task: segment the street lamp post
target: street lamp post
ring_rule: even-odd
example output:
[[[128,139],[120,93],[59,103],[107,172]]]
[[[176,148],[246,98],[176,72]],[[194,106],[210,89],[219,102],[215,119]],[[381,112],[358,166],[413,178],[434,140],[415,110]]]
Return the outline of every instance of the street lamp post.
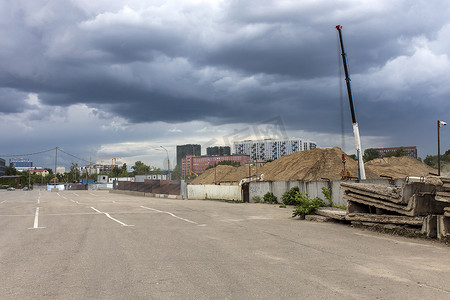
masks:
[[[167,154],[168,164],[168,178],[169,182],[171,180],[170,169],[170,163],[169,159],[168,150],[162,146],[160,146],[161,148],[165,150]]]
[[[440,163],[440,127],[447,125],[447,123],[443,121],[437,120],[437,126],[438,148],[438,176],[440,176],[440,168],[441,170]]]

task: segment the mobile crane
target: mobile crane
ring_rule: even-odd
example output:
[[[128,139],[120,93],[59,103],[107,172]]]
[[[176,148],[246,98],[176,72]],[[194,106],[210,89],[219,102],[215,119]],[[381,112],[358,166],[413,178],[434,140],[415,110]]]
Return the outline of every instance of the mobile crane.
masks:
[[[344,49],[342,34],[342,25],[337,25],[336,28],[338,30],[341,49],[341,54],[343,62],[348,96],[349,100],[352,119],[353,129],[355,140],[356,149],[358,161],[358,180],[365,180],[366,178],[363,160],[362,157],[361,145],[358,124],[356,120],[356,116],[353,103],[353,98],[352,93],[348,68],[347,63],[347,56]]]

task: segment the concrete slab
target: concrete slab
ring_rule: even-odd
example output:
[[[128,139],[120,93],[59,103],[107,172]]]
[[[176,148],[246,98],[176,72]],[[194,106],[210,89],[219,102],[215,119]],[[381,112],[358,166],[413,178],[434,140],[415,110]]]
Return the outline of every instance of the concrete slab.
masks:
[[[331,218],[337,220],[345,220],[346,212],[347,211],[339,208],[331,207],[321,207],[316,209],[315,213],[322,216]]]
[[[412,216],[423,216],[431,214],[444,214],[444,209],[447,204],[440,202],[436,201],[432,195],[426,194],[423,195],[415,194],[411,197],[407,205],[401,205],[388,202],[381,200],[368,197],[361,195],[356,194],[346,191],[343,197],[348,201],[352,201],[364,205],[371,206],[398,213],[403,215]],[[353,206],[349,205],[348,204],[347,209],[348,212],[365,212],[363,211],[352,211]],[[356,208],[361,209],[361,206]]]
[[[424,218],[422,229],[422,233],[426,234],[426,236],[432,238],[436,238],[437,236],[437,216],[435,215],[429,215]]]
[[[309,221],[320,222],[333,222],[334,220],[334,219],[327,217],[326,217],[319,215],[306,215],[305,218],[305,220]]]
[[[450,218],[442,215],[443,216],[437,216],[437,235],[438,239],[450,238]]]
[[[374,223],[393,224],[405,225],[422,226],[424,221],[424,217],[411,217],[407,216],[385,215],[381,215],[365,213],[350,213],[346,215],[345,219],[349,221],[353,221],[370,222]]]

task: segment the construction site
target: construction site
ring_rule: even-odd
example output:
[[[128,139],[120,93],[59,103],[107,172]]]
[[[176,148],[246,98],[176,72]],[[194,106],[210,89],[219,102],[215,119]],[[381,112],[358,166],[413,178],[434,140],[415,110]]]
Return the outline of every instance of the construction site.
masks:
[[[312,197],[322,197],[322,186],[330,190],[332,203],[344,209],[333,207],[323,207],[315,211],[315,216],[307,217],[308,220],[345,222],[360,226],[383,229],[399,230],[410,233],[415,233],[432,238],[446,239],[450,237],[450,176],[436,176],[437,170],[416,159],[405,156],[374,159],[365,164],[366,179],[361,181],[353,174],[358,174],[358,162],[348,156],[338,147],[323,149],[319,148],[293,153],[263,165],[252,164],[238,167],[220,165],[210,169],[193,180],[186,188],[187,199],[218,199],[234,201],[252,202],[256,199],[262,199],[266,193],[272,193],[281,205],[281,196],[293,187],[298,187],[300,192],[305,193]]]

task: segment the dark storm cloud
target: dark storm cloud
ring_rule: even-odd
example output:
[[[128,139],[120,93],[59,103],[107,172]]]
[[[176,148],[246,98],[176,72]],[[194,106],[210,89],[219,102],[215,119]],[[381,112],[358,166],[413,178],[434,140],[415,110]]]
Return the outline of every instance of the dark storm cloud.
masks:
[[[405,133],[410,126],[423,133],[416,110],[421,110],[423,118],[436,118],[437,106],[420,104],[417,99],[427,99],[431,103],[441,103],[450,93],[442,88],[446,81],[425,72],[423,76],[430,79],[424,82],[414,76],[395,84],[399,78],[409,77],[408,71],[400,72],[402,68],[420,72],[427,68],[414,69],[415,64],[424,62],[419,59],[408,61],[417,52],[416,39],[425,39],[427,43],[438,38],[438,33],[447,23],[449,8],[437,1],[380,1],[361,4],[357,1],[225,1],[215,5],[209,2],[194,4],[168,1],[160,4],[113,2],[110,7],[74,1],[6,1],[1,5],[0,76],[0,113],[20,112],[31,107],[26,100],[28,93],[36,93],[44,105],[67,107],[79,103],[125,118],[131,123],[140,123],[161,121],[175,123],[201,120],[217,124],[255,122],[277,115],[282,117],[287,128],[339,134],[341,113],[338,79],[340,65],[335,25],[343,23],[346,48],[348,54],[358,116],[362,126],[361,131],[375,136],[393,134],[406,138],[413,134]],[[344,90],[344,119],[349,120],[347,98]],[[404,56],[404,61],[389,69],[384,67]],[[405,126],[405,120],[414,124]],[[430,97],[430,90],[437,91]],[[438,62],[429,68],[440,66]]]

